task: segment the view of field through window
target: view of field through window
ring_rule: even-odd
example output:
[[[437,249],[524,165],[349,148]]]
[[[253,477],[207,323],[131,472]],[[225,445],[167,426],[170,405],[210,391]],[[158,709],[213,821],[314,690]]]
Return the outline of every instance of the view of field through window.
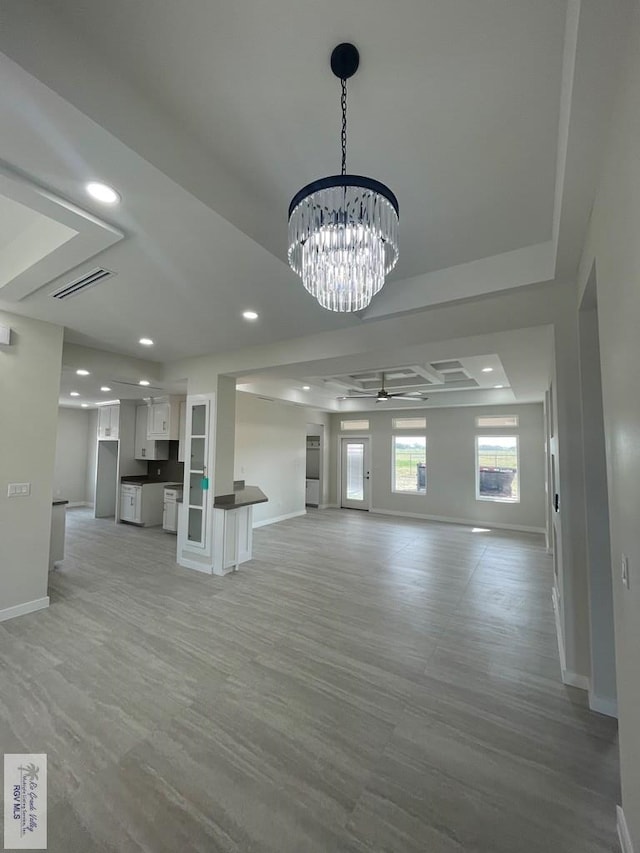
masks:
[[[477,489],[477,498],[482,499],[511,502],[519,502],[518,449],[518,438],[514,436],[477,436],[476,443]]]
[[[393,491],[421,494],[426,493],[426,436],[393,436]]]

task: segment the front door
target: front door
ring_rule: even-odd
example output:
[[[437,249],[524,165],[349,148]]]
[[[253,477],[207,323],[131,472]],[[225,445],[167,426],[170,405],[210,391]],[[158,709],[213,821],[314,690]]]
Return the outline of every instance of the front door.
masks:
[[[368,511],[370,507],[369,495],[370,483],[369,452],[369,438],[343,438],[341,442],[341,506],[345,508],[359,509]]]

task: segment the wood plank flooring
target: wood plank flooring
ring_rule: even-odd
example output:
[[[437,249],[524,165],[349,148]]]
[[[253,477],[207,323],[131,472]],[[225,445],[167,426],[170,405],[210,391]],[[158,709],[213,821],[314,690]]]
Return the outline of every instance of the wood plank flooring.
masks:
[[[0,742],[3,752],[47,752],[49,759],[49,853],[189,853],[365,853],[600,853],[616,851],[615,804],[619,799],[616,725],[610,719],[588,712],[583,693],[561,685],[550,593],[552,568],[540,537],[376,516],[352,511],[322,511],[255,531],[254,560],[232,576],[214,579],[175,565],[175,539],[157,529],[143,530],[92,518],[86,509],[68,511],[67,560],[50,578],[50,609],[0,624]]]

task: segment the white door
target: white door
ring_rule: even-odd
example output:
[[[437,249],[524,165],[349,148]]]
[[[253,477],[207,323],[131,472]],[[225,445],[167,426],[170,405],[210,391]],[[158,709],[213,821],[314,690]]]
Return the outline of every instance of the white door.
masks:
[[[369,492],[370,488],[369,443],[369,438],[342,438],[341,443],[341,506],[345,508],[359,509],[368,511],[370,507]]]

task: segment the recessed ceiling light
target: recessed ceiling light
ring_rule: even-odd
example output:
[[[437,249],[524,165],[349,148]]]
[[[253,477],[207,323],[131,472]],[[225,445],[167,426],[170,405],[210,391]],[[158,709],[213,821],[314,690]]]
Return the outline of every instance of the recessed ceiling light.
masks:
[[[112,389],[108,386],[101,386],[100,390],[103,392],[110,392]]]
[[[245,319],[250,320],[254,320],[258,319],[258,315],[259,316],[257,312],[250,310],[246,310],[248,311],[244,311],[242,315]]]
[[[91,375],[89,371],[85,369],[76,369],[76,374],[80,376],[86,376]]]
[[[143,386],[147,386],[151,383],[147,380],[140,380],[139,383],[139,385]]]
[[[80,396],[79,392],[73,391],[71,393],[70,391],[70,396],[75,397],[76,397]]]
[[[91,197],[100,202],[106,204],[116,204],[120,199],[120,195],[111,187],[105,184],[98,182],[91,182],[85,185],[86,191]]]
[[[147,346],[151,346],[155,343],[154,342],[153,340],[149,338],[144,337],[138,340],[141,345]]]
[[[491,367],[484,367],[486,368],[482,368],[482,372],[488,373],[493,371],[493,368]]]
[[[89,406],[90,405],[86,403],[82,403],[81,406],[81,407],[85,408]]]
[[[310,386],[306,385],[305,384],[302,388],[302,390],[307,391],[311,390]]]
[[[504,385],[500,384],[496,385],[494,385],[494,388],[499,389],[505,388],[504,387]]]

